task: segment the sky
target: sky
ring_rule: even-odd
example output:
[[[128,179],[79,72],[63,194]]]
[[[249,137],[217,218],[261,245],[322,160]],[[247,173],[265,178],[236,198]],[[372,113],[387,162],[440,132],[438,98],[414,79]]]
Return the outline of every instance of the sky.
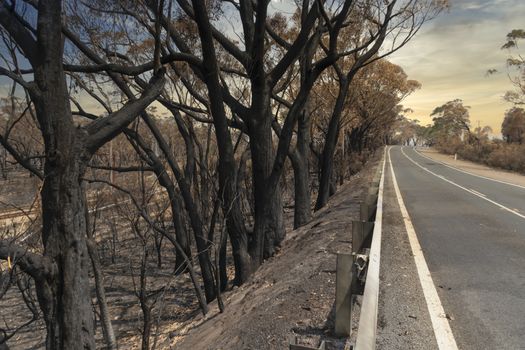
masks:
[[[470,106],[470,118],[472,127],[490,125],[495,134],[499,134],[505,111],[512,106],[503,100],[504,93],[513,88],[507,74],[506,62],[509,52],[500,49],[505,41],[506,34],[513,29],[525,28],[525,0],[450,0],[451,8],[424,25],[418,34],[404,47],[389,57],[391,61],[403,67],[410,78],[420,82],[423,86],[402,103],[414,111],[407,116],[412,119],[418,119],[423,126],[432,122],[430,114],[434,108],[454,99],[462,99],[465,105]],[[291,15],[292,0],[273,0],[270,4],[270,12],[280,11]],[[0,96],[6,96],[9,86],[5,78],[0,77]],[[488,69],[497,69],[498,73],[489,76],[485,75]],[[235,23],[227,22],[224,29],[233,30],[227,26],[235,26]]]
[[[430,22],[426,23],[416,37],[404,47],[390,57],[391,61],[403,67],[410,79],[418,80],[423,87],[411,95],[402,103],[415,111],[407,116],[411,119],[417,119],[424,125],[432,123],[430,114],[434,108],[457,98],[462,99],[465,105],[470,107],[471,126],[477,127],[478,121],[482,127],[486,125],[492,127],[495,134],[499,134],[505,111],[512,106],[502,99],[505,92],[513,89],[507,73],[506,60],[509,55],[509,51],[500,49],[505,42],[506,34],[513,29],[525,29],[525,0],[450,0],[451,8]],[[498,73],[489,76],[485,75],[488,69],[497,69]]]

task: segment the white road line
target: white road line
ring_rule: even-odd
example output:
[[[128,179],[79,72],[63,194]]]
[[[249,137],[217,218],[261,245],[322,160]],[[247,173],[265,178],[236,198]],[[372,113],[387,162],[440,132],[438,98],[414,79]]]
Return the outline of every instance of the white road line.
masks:
[[[389,148],[388,155],[394,187],[398,202],[403,218],[417,269],[418,275],[430,316],[436,340],[440,350],[454,350],[458,348],[443,307],[433,281],[415,231],[398,186],[394,170],[390,155],[391,148]]]
[[[525,186],[520,185],[513,183],[484,176],[469,172],[453,166],[441,161],[434,159],[423,154],[416,149],[414,147],[414,151],[419,155],[430,160],[440,164],[457,171],[460,172],[480,178],[511,186],[516,187],[523,189],[525,189]]]
[[[525,215],[521,214],[515,210],[509,208],[477,192],[462,186],[435,173],[425,168],[411,158],[404,152],[403,148],[401,148],[401,151],[404,156],[414,164],[431,174],[443,180],[476,196],[482,199],[495,205],[500,208],[509,212],[525,220]]]
[[[476,194],[480,196],[486,197],[486,195],[473,189],[471,189],[469,190]]]

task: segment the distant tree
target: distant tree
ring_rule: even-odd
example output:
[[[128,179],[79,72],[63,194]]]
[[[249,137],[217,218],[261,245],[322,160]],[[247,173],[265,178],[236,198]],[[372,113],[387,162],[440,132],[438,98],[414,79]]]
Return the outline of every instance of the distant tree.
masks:
[[[513,107],[505,113],[505,117],[502,126],[502,134],[505,140],[509,143],[517,143],[522,144],[525,138],[525,111],[523,108]]]
[[[469,106],[464,106],[462,99],[455,99],[435,108],[431,114],[434,124],[434,131],[441,134],[446,137],[455,136],[460,136],[464,131],[470,133]]]
[[[511,71],[509,75],[511,81],[516,89],[513,91],[507,91],[505,95],[506,100],[515,104],[525,104],[525,58],[518,51],[516,55],[510,55],[507,60],[507,66]],[[525,39],[525,30],[521,29],[515,29],[506,35],[507,42],[501,47],[504,49],[515,52],[519,50],[518,43],[521,39]]]
[[[415,144],[413,145],[423,144],[428,142],[428,129],[430,129],[430,126],[424,126],[420,125],[420,121],[416,119],[412,120],[403,115],[399,115],[396,121],[395,127],[392,130],[394,134],[390,139],[391,143],[398,144],[406,145]]]
[[[400,103],[409,95],[420,88],[420,83],[414,80],[410,80],[402,68],[385,60],[380,60],[365,68],[354,80],[353,93],[352,111],[353,123],[350,123],[350,141],[351,147],[350,152],[360,152],[365,148],[374,148],[370,145],[383,142],[385,135],[398,120],[400,114],[407,112]]]
[[[479,126],[474,129],[474,134],[478,139],[479,140],[488,140],[490,133],[494,132],[493,131],[493,129],[489,126],[482,126],[484,127]]]

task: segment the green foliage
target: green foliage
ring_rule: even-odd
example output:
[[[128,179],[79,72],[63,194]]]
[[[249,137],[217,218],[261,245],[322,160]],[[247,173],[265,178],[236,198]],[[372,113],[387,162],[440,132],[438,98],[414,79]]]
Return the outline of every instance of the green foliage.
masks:
[[[469,117],[468,106],[464,106],[462,99],[456,99],[446,103],[443,105],[435,108],[431,114],[434,124],[434,128],[438,131],[444,132],[447,136],[459,136],[464,131],[469,131],[470,122]]]
[[[507,65],[509,69],[509,75],[511,82],[515,87],[515,90],[506,92],[505,97],[506,100],[517,105],[525,103],[525,61],[522,54],[519,51],[518,42],[523,39],[525,39],[525,30],[521,29],[515,29],[507,34],[505,43],[501,48],[518,54],[507,58]]]
[[[498,168],[525,173],[525,109],[514,107],[507,111],[502,126],[502,134],[506,142],[499,140],[490,140],[489,135],[493,130],[488,126],[480,127],[470,130],[468,107],[463,105],[462,100],[456,99],[434,109],[432,113],[434,124],[426,130],[429,145],[433,146],[441,152],[447,154],[457,154],[460,158]],[[522,31],[514,35],[525,35]]]
[[[505,113],[505,117],[501,127],[503,136],[506,141],[510,143],[517,143],[522,144],[525,139],[525,111],[523,108],[513,107]]]
[[[455,99],[435,108],[431,114],[433,118],[433,124],[428,132],[429,144],[436,146],[446,153],[456,153],[459,146],[466,135],[469,141],[470,129],[470,119],[468,110],[470,107],[463,105],[463,101],[460,99]]]
[[[507,41],[502,47],[502,49],[508,49],[517,47],[517,43],[519,39],[524,39],[525,37],[525,31],[522,29],[515,29],[506,35]]]

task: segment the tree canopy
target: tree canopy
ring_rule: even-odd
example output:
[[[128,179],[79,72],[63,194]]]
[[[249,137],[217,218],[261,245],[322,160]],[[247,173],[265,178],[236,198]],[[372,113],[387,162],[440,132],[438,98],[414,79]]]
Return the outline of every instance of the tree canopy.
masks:
[[[517,107],[513,107],[505,113],[504,119],[502,123],[501,130],[503,136],[506,141],[510,143],[517,143],[522,144],[525,139],[525,109]]]
[[[442,133],[448,136],[460,136],[464,132],[470,132],[470,127],[469,106],[464,106],[462,99],[455,99],[435,108],[431,114],[436,132]]]

